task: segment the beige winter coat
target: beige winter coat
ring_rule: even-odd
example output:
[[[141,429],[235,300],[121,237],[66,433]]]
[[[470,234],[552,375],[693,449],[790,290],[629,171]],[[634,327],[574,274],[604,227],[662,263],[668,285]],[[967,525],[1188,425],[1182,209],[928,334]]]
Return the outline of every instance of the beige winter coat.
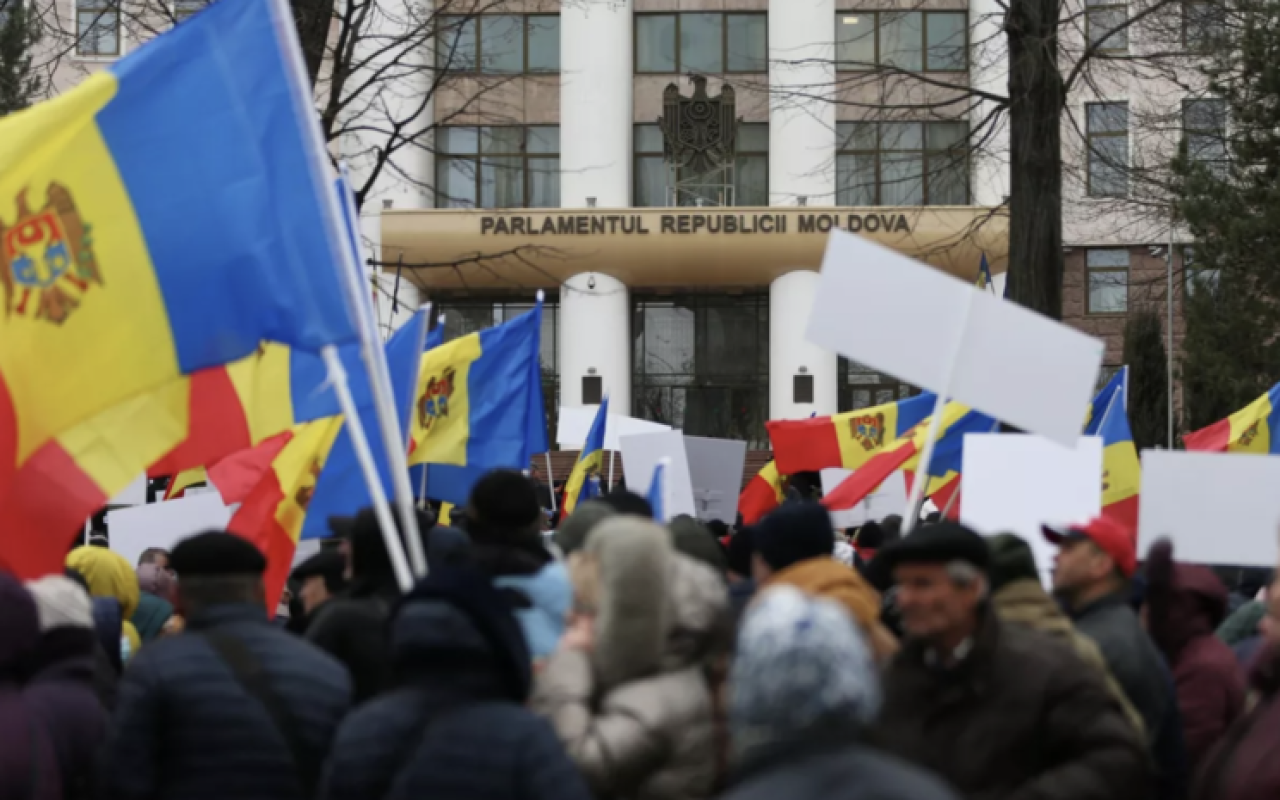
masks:
[[[608,520],[594,529],[573,571],[579,605],[595,611],[595,646],[592,654],[560,648],[539,675],[531,703],[535,711],[547,718],[598,798],[625,798],[639,800],[697,800],[714,794],[718,758],[715,717],[707,665],[725,650],[730,635],[726,587],[713,570],[673,551],[667,531],[651,522],[632,517]]]

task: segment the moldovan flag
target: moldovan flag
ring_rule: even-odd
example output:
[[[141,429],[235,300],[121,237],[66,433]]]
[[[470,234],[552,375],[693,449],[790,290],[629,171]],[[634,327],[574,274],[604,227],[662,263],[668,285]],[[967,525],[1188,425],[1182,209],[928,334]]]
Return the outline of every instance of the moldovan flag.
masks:
[[[600,405],[584,443],[578,459],[566,483],[563,505],[563,517],[570,515],[580,502],[590,497],[592,480],[600,470],[608,415],[608,398],[606,397]],[[582,496],[586,488],[588,497]]]
[[[1280,454],[1280,383],[1247,407],[1207,427],[1184,436],[1184,443],[1187,450],[1199,451]]]
[[[787,475],[833,467],[855,470],[902,436],[931,413],[936,397],[931,393],[926,392],[917,396],[894,402],[826,417],[816,417],[800,420],[779,420],[766,422],[778,471]]]
[[[898,469],[914,469],[918,467],[918,455],[923,449],[929,430],[929,417],[919,423],[914,430],[867,461],[848,478],[823,498],[822,504],[830,510],[843,510],[854,506],[881,485],[888,476]],[[986,432],[992,428],[992,419],[952,400],[944,408],[929,474],[936,478],[945,476],[957,455],[962,453],[964,434]]]
[[[1103,441],[1102,513],[1126,525],[1132,530],[1137,530],[1141,471],[1138,454],[1133,440],[1125,406],[1124,382],[1128,379],[1128,368],[1124,367],[1117,376],[1121,379],[1120,389],[1112,394],[1108,407],[1103,413],[1096,431]]]
[[[741,493],[739,498],[738,509],[745,525],[753,525],[781,504],[784,498],[783,489],[783,477],[779,472],[775,461],[769,461],[751,480]]]
[[[268,564],[264,578],[268,609],[274,608],[279,599],[288,576],[307,512],[329,453],[343,425],[342,416],[334,416],[302,425],[283,435],[284,442],[259,482],[249,493],[228,524],[228,530],[254,543],[266,556]]]
[[[539,302],[533,310],[503,324],[464,336],[429,350],[423,355],[411,423],[409,464],[439,464],[487,469],[498,468],[524,468],[528,467],[530,440],[540,439],[545,451],[545,419],[534,419],[534,408],[542,408],[539,360],[542,306]]]
[[[357,338],[338,271],[350,263],[339,210],[328,186],[328,166],[288,7],[282,0],[224,0],[53,99],[0,120],[0,378],[0,562],[13,566],[12,543],[39,535],[58,540],[54,549],[66,550],[60,529],[47,516],[35,530],[16,524],[41,512],[16,490],[23,469],[90,491],[55,511],[86,503],[89,512],[66,532],[68,539],[86,517],[133,478],[115,486],[115,475],[141,471],[180,442],[186,429],[186,393],[176,417],[184,429],[157,453],[155,433],[112,434],[112,476],[97,466],[70,477],[79,457],[62,446],[82,446],[87,433],[72,430],[103,412],[131,417],[135,398],[150,391],[167,395],[150,401],[166,406],[185,390],[168,385],[182,376],[250,356],[264,339],[311,351]],[[34,577],[30,569],[60,570],[61,557],[40,567],[21,556],[20,577]]]

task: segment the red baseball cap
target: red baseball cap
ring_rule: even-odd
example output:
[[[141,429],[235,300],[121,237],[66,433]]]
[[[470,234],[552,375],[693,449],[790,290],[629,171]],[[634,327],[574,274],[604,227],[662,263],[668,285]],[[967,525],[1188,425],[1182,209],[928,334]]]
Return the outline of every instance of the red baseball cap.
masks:
[[[1131,577],[1137,569],[1137,545],[1135,532],[1112,518],[1103,516],[1095,518],[1084,524],[1076,524],[1065,526],[1042,525],[1043,536],[1052,544],[1059,545],[1068,540],[1084,538],[1090,540],[1100,549],[1112,558],[1119,570],[1127,577]]]

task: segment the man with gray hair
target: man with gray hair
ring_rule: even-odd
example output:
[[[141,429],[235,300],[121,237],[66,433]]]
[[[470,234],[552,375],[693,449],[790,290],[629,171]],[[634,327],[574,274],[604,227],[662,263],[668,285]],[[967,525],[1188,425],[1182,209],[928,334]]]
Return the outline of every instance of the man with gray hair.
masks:
[[[1029,798],[1040,800],[1126,800],[1148,795],[1150,775],[1143,745],[1098,674],[1065,645],[1021,626],[1003,625],[987,603],[989,551],[982,537],[960,524],[942,523],[925,528],[885,548],[877,556],[878,567],[893,575],[906,641],[886,673],[878,742],[887,750],[939,774],[967,798],[986,800]]]

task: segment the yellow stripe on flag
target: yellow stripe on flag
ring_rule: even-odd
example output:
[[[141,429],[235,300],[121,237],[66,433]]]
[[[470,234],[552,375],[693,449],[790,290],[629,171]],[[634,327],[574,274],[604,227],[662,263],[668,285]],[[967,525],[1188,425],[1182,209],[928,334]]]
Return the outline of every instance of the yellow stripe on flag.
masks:
[[[471,365],[482,356],[481,336],[476,332],[425,352],[422,358],[415,403],[411,415],[411,445],[410,466],[428,463],[462,466],[467,465],[467,445],[471,435],[469,417],[471,403],[467,386]],[[501,391],[503,387],[491,387],[495,391]]]

